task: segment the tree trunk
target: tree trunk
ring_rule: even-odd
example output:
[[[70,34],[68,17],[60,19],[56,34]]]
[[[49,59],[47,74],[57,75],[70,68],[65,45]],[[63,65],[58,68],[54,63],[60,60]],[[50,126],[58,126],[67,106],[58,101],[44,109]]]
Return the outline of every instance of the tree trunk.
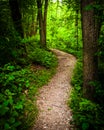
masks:
[[[22,38],[24,38],[24,33],[22,23],[22,16],[20,11],[19,6],[18,0],[9,0],[9,5],[11,10],[11,14],[14,26],[15,29],[21,37]],[[19,48],[23,48],[24,50],[23,54],[22,52],[23,57],[25,57],[27,52],[26,47],[26,45],[24,44],[20,46],[17,47]]]
[[[48,0],[45,0],[44,11],[44,15],[43,17],[42,10],[42,4],[41,0],[37,0],[38,13],[39,25],[40,30],[39,28],[40,36],[40,42],[44,48],[45,46],[46,48],[46,26],[47,12],[48,4]]]
[[[75,22],[76,33],[75,38],[76,36],[76,50],[78,50],[78,37],[79,39],[78,34],[78,18],[79,10],[77,9],[76,11]]]
[[[9,3],[11,11],[11,15],[13,20],[14,26],[19,35],[23,38],[24,36],[22,24],[21,20],[22,18],[19,8],[19,5],[17,0],[9,0]]]
[[[43,28],[44,26],[44,31],[45,43],[46,45],[46,32],[47,34],[46,30],[47,18],[47,14],[48,4],[48,0],[45,0],[44,13],[44,23]]]
[[[94,99],[94,92],[95,88],[94,87],[91,83],[92,81],[96,81],[97,80],[98,72],[98,59],[96,54],[97,52],[98,44],[97,46],[98,34],[98,29],[97,25],[98,27],[95,17],[94,10],[93,8],[88,10],[89,9],[84,9],[89,5],[95,4],[93,3],[96,1],[92,0],[82,0],[81,3],[82,22],[82,27],[83,43],[83,93],[85,98],[92,100]]]
[[[38,14],[39,23],[39,27],[40,39],[40,44],[41,42],[42,46],[45,46],[46,43],[45,42],[44,29],[43,25],[44,26],[43,22],[42,9],[42,4],[41,0],[37,0]]]

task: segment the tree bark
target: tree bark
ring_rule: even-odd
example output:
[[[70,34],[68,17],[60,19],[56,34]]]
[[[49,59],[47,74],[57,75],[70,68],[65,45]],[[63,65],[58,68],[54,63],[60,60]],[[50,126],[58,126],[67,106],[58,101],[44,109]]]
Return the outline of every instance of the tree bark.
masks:
[[[97,53],[98,43],[97,45],[98,39],[98,25],[96,21],[95,16],[94,10],[93,8],[86,10],[85,8],[89,5],[95,4],[93,3],[96,1],[92,0],[82,0],[81,3],[82,22],[82,27],[83,43],[83,94],[85,98],[92,100],[94,99],[94,93],[95,89],[93,85],[91,83],[92,81],[96,81],[97,80],[98,72],[98,59],[96,53]]]
[[[42,9],[42,4],[41,0],[37,0],[38,13],[39,23],[39,28],[40,38],[40,42],[44,47],[45,41],[45,39],[43,26],[43,22]]]
[[[47,18],[47,14],[48,4],[48,0],[45,0],[44,13],[44,27],[43,25],[44,29],[44,33],[45,39],[45,45],[46,43],[46,37],[47,33],[46,30]]]
[[[38,13],[39,25],[40,41],[40,42],[44,48],[45,46],[46,48],[46,26],[47,12],[48,4],[48,0],[45,0],[44,11],[44,16],[42,13],[42,4],[43,4],[41,0],[37,0]]]
[[[78,37],[79,39],[78,34],[78,18],[79,10],[77,9],[76,11],[75,22],[76,33],[75,38],[76,36],[76,49],[78,52]]]
[[[22,23],[22,16],[20,11],[19,6],[18,0],[9,0],[9,5],[11,10],[11,14],[14,26],[15,30],[18,32],[19,36],[21,36],[21,38],[24,38],[24,33]],[[23,54],[22,52],[23,57],[25,57],[27,53],[26,46],[25,44],[22,45],[17,47],[19,48],[23,48],[24,50]]]
[[[22,18],[21,13],[19,7],[18,1],[16,0],[9,0],[9,3],[11,11],[11,15],[13,20],[14,26],[19,35],[23,38],[24,36],[22,24],[21,20]]]

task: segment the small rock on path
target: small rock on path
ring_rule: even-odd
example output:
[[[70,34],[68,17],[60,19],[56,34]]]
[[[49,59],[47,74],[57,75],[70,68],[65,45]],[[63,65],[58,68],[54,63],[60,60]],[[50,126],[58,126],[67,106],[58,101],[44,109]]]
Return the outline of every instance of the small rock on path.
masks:
[[[76,62],[76,58],[73,55],[54,49],[51,50],[57,55],[59,63],[58,65],[57,72],[53,77],[48,84],[49,85],[42,86],[44,87],[40,89],[39,94],[37,101],[37,104],[39,108],[39,116],[36,123],[32,129],[33,130],[73,130],[73,129],[70,124],[70,122],[72,118],[72,114],[70,109],[67,105],[67,102],[69,95],[71,87],[71,85],[70,83],[73,70],[74,66]]]

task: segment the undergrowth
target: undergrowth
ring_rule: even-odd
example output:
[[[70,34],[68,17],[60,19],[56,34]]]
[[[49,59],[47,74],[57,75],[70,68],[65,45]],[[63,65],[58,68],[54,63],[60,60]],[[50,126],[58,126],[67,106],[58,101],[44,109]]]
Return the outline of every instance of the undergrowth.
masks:
[[[71,98],[68,103],[72,110],[73,114],[73,122],[77,130],[102,130],[104,127],[104,121],[103,123],[104,117],[104,113],[103,108],[104,110],[104,105],[103,105],[104,103],[102,99],[104,98],[104,94],[101,94],[104,92],[104,88],[101,87],[101,83],[99,82],[94,83],[96,89],[95,98],[95,102],[93,102],[84,98],[82,92],[83,77],[82,72],[82,60],[78,60],[77,64],[75,68],[73,77],[72,78],[72,84],[73,86],[71,94]]]
[[[51,68],[56,67],[57,64],[56,57],[53,53],[48,51],[44,49],[39,48],[35,48],[37,49],[33,49],[35,50],[28,55],[30,60],[34,63],[43,65],[44,66],[47,68]]]
[[[57,43],[56,46],[52,47],[55,48],[68,53],[73,55],[77,57],[75,58],[81,58],[82,56],[82,46],[79,46],[77,49],[76,46],[71,46],[70,43],[65,44],[64,42],[60,42],[62,43],[57,46]],[[50,46],[50,48],[51,48],[51,47]]]
[[[38,89],[48,82],[48,81],[52,76],[55,72],[55,68],[57,67],[57,60],[53,53],[39,47],[37,47],[33,52],[33,48],[29,50],[28,60],[26,58],[26,61],[30,61],[29,62],[28,67],[26,63],[25,65],[21,67],[21,66],[11,62],[12,63],[5,64],[4,66],[0,67],[0,129],[3,130],[15,130],[19,129],[22,130],[26,130],[31,127],[34,123],[36,119],[38,114],[38,110],[36,104],[36,96],[38,93]],[[43,69],[38,69],[36,66],[37,66],[38,63],[41,66],[45,66],[41,68]],[[32,65],[33,67],[34,65],[36,69],[32,69]],[[25,57],[24,60],[25,61]]]

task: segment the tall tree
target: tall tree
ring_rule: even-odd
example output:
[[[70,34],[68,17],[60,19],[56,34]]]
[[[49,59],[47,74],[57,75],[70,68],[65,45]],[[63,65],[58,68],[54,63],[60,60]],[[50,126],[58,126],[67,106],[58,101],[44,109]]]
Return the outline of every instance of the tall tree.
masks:
[[[78,23],[79,25],[78,20],[79,10],[77,8],[76,12],[75,21],[76,34],[75,37],[76,35],[76,48],[78,51]]]
[[[98,59],[96,53],[97,53],[98,45],[98,23],[95,16],[95,12],[93,6],[95,4],[95,0],[82,0],[81,2],[81,6],[82,22],[82,27],[83,43],[83,71],[84,69],[83,74],[83,91],[84,97],[88,99],[93,100],[94,93],[94,89],[95,89],[93,85],[91,83],[92,81],[96,81],[97,80],[98,72]]]
[[[43,0],[45,1],[39,0],[37,0],[38,14],[39,26],[40,38],[40,42],[45,48],[46,46],[46,29],[47,15],[48,1],[49,0]],[[44,6],[44,13],[43,10],[43,4]]]
[[[36,0],[18,0],[20,10],[22,17],[22,24],[24,33],[24,37],[35,36],[37,32],[38,25],[37,16],[37,7]]]
[[[14,26],[19,35],[22,37],[24,36],[23,32],[22,21],[21,22],[22,18],[19,6],[18,0],[9,0],[9,3],[11,11],[11,15],[13,20]]]

